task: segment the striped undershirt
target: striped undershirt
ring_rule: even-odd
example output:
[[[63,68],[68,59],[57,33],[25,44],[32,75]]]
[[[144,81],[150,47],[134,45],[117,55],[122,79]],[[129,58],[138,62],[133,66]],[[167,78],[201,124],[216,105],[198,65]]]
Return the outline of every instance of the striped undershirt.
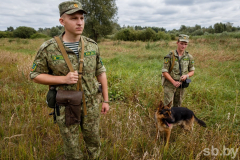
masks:
[[[79,57],[78,49],[79,43],[80,42],[75,42],[71,43],[67,42],[63,42],[65,46],[67,46],[69,48]]]

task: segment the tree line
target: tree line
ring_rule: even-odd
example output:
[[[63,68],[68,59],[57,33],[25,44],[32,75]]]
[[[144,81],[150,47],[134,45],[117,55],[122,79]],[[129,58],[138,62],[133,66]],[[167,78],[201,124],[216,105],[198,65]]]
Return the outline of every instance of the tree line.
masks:
[[[179,30],[174,29],[168,31],[162,27],[158,27],[126,26],[122,27],[114,21],[110,25],[106,25],[102,24],[99,28],[95,28],[91,30],[91,27],[86,27],[83,34],[97,41],[101,37],[110,37],[117,40],[132,41],[140,40],[141,41],[145,41],[154,40],[152,41],[161,40],[168,40],[172,39],[179,34],[187,34],[191,36],[198,36],[218,33],[229,32],[233,32],[240,31],[240,27],[234,27],[232,23],[229,22],[225,23],[216,23],[212,26],[206,27],[201,27],[201,25],[196,25],[192,27],[181,25]],[[53,37],[60,34],[64,31],[64,27],[60,25],[55,27],[47,28],[40,28],[36,31],[34,28],[23,26],[17,27],[15,30],[12,26],[8,27],[6,31],[0,31],[0,38],[46,38]],[[110,31],[106,31],[102,32],[104,25]],[[113,36],[107,36],[111,34]]]

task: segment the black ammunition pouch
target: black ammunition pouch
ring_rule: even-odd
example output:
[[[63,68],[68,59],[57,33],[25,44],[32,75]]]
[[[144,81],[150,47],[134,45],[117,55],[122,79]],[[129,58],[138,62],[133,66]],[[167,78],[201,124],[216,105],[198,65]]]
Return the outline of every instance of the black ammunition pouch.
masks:
[[[65,106],[65,123],[67,127],[74,124],[80,124],[81,118],[81,110],[82,96],[82,92],[80,91],[71,91],[59,90],[57,91],[56,100],[56,104],[60,106]]]
[[[52,85],[49,89],[49,90],[46,97],[46,102],[48,106],[48,107],[53,108],[55,108],[56,102],[56,98],[57,92],[55,88],[56,87],[52,87]]]
[[[180,86],[180,88],[187,88],[189,85],[191,81],[191,79],[187,79],[183,82],[182,83]]]
[[[98,93],[102,93],[102,86],[99,82]]]

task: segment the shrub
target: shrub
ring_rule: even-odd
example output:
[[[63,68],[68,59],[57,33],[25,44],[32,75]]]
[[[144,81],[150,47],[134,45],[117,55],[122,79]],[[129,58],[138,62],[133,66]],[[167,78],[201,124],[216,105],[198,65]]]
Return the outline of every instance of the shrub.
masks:
[[[177,37],[173,34],[170,35],[171,39],[171,40],[175,40],[176,38]]]
[[[116,33],[114,37],[115,37],[114,39],[126,41],[133,41],[138,39],[137,33],[138,32],[132,29],[128,28],[126,29],[124,29]]]
[[[62,32],[56,27],[52,27],[50,30],[50,36],[53,37],[58,35]]]
[[[17,28],[13,31],[13,33],[14,37],[21,38],[30,38],[31,36],[32,35],[36,33],[36,30],[35,29],[30,27],[21,26]]]
[[[240,32],[234,32],[236,33],[232,33],[231,36],[231,37],[236,38],[240,38]]]
[[[13,37],[13,33],[8,31],[0,31],[0,38],[12,38]]]
[[[197,30],[192,33],[192,35],[197,36],[203,35],[204,33],[202,29],[199,29]]]
[[[39,33],[34,33],[36,34],[31,35],[30,39],[31,37],[31,39],[44,38],[49,38],[47,35]]]
[[[157,33],[157,40],[171,40],[171,35],[167,34],[164,32],[161,31]]]
[[[157,33],[151,28],[149,28],[142,30],[135,30],[131,28],[126,28],[121,30],[114,35],[114,40],[132,41],[139,41],[137,40],[144,41],[153,41],[162,40],[166,40],[168,41],[172,39],[172,37],[171,35],[161,31]],[[175,35],[174,38],[175,40]]]
[[[149,40],[155,41],[156,39],[156,33],[153,29],[149,28],[145,29],[147,30],[143,30],[140,32],[139,39],[139,40],[146,41],[151,41]]]

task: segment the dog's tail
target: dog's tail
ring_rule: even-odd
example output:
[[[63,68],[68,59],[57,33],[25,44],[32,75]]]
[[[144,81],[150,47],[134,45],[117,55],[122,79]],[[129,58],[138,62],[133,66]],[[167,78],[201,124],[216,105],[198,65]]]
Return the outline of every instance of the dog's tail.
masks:
[[[199,119],[194,115],[194,117],[197,122],[200,126],[207,127],[206,123],[203,121]]]

